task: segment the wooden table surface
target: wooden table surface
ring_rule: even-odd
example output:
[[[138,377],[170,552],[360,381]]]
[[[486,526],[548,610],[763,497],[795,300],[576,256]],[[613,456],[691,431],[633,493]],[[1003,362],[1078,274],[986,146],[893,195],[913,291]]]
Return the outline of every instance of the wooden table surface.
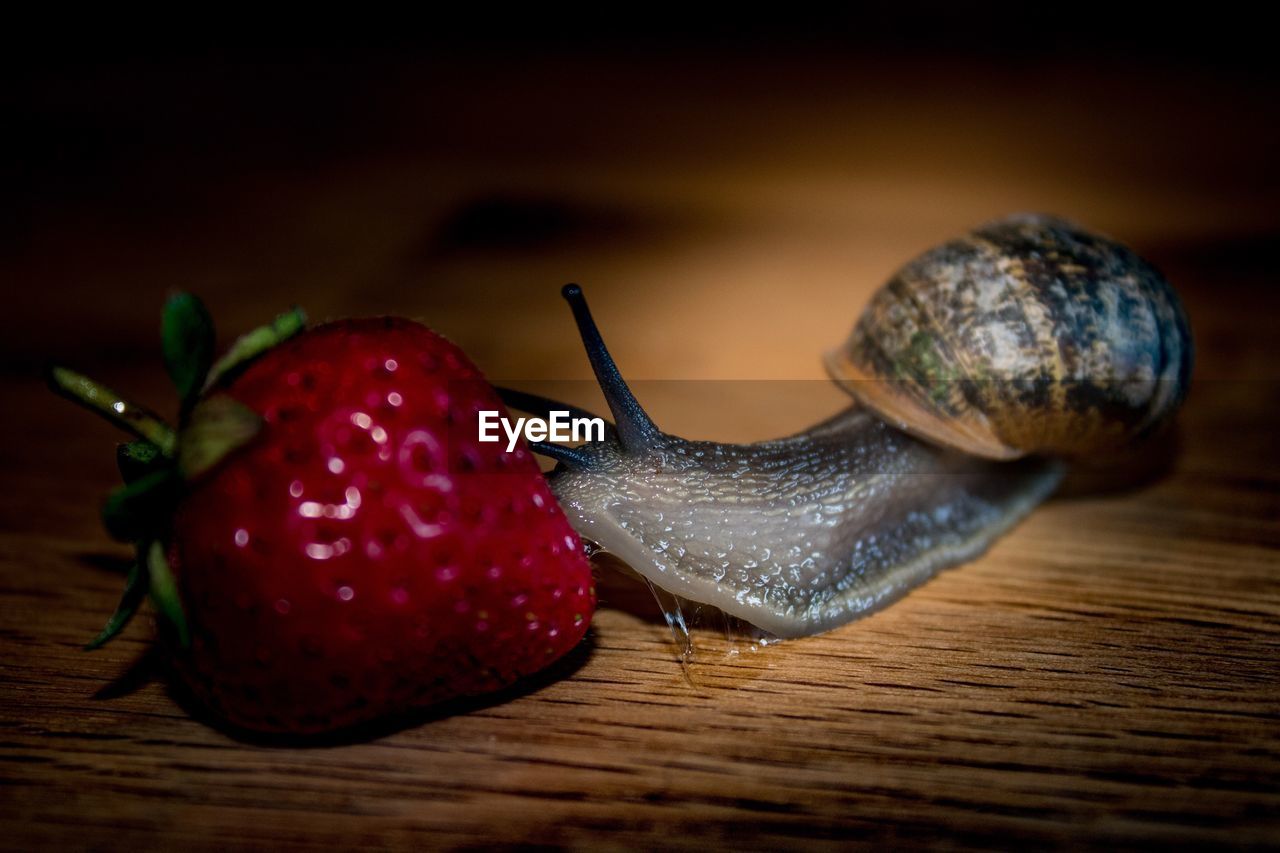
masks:
[[[1073,67],[968,68],[961,76],[795,58],[781,66],[725,65],[694,56],[652,67],[597,58],[591,73],[553,61],[380,67],[340,86],[324,74],[325,98],[285,71],[67,74],[18,99],[32,116],[60,115],[103,160],[79,178],[48,157],[27,189],[18,239],[4,244],[4,417],[0,435],[0,848],[301,848],[470,846],[494,841],[596,847],[824,846],[854,840],[981,846],[1280,845],[1280,459],[1277,454],[1280,231],[1275,92],[1231,77]],[[49,357],[80,366],[162,410],[172,407],[156,354],[155,321],[165,290],[180,286],[205,295],[227,338],[293,301],[320,317],[393,311],[419,317],[460,343],[493,379],[550,385],[581,404],[599,404],[557,286],[570,278],[586,285],[607,339],[659,424],[682,435],[751,440],[798,429],[842,404],[822,379],[819,351],[840,339],[875,286],[911,255],[978,222],[1016,209],[1056,210],[1128,241],[1161,266],[1184,294],[1199,348],[1195,379],[1166,472],[1138,490],[1055,498],[973,564],[944,573],[887,610],[819,637],[763,646],[704,627],[687,673],[647,590],[601,565],[601,607],[586,643],[567,662],[507,695],[454,707],[371,737],[307,747],[234,739],[175,703],[147,655],[152,626],[143,618],[101,652],[80,652],[115,603],[125,551],[101,532],[96,509],[113,482],[112,430],[46,393],[35,371]]]

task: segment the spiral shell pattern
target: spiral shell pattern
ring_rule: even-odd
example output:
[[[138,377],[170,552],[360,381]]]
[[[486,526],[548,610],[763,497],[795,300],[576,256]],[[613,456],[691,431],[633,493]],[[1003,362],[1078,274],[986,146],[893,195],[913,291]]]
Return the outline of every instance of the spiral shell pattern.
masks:
[[[1185,313],[1172,287],[1155,268],[1124,246],[1060,219],[1039,215],[1018,215],[999,220],[929,251],[903,267],[874,296],[845,343],[826,355],[827,370],[848,392],[890,422],[927,440],[982,456],[1007,459],[1029,454],[1073,456],[1116,449],[1167,421],[1185,396],[1192,362],[1191,337]]]

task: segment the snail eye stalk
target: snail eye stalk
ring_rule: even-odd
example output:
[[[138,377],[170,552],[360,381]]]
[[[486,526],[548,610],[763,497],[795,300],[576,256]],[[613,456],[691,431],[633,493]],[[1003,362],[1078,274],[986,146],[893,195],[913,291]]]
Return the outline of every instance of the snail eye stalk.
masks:
[[[588,410],[541,395],[502,386],[493,386],[505,405],[512,409],[548,418],[554,410],[567,412],[570,418],[579,419],[604,420]],[[606,433],[613,434],[616,428],[605,420]]]
[[[494,386],[500,398],[508,408],[550,419],[552,412],[567,412],[570,418],[579,419],[599,420],[605,424],[605,437],[616,442],[617,434],[613,425],[589,411],[571,404],[564,403],[541,395],[501,386]],[[592,457],[580,449],[566,446],[547,441],[529,441],[529,447],[533,452],[553,459],[570,467],[583,469],[592,467]]]
[[[605,344],[593,318],[580,286],[570,283],[562,287],[562,296],[569,303],[589,360],[616,423],[621,443],[628,452],[641,452],[659,442],[663,435],[640,405],[623,378]]]
[[[529,448],[535,453],[551,458],[572,468],[585,469],[592,467],[592,461],[589,456],[576,448],[569,447],[551,442],[541,441],[528,441]]]

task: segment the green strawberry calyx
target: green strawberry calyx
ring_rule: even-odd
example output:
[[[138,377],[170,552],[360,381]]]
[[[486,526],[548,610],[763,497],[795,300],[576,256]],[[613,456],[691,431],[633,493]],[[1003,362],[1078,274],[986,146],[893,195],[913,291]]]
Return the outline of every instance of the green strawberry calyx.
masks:
[[[101,647],[127,625],[144,598],[148,597],[182,649],[190,645],[187,621],[166,554],[173,512],[186,487],[256,436],[263,423],[256,413],[220,390],[260,355],[305,329],[306,315],[296,307],[238,339],[221,358],[214,360],[215,334],[212,319],[198,297],[178,292],[167,300],[162,318],[161,335],[166,369],[179,394],[180,405],[177,429],[152,412],[131,402],[92,379],[62,366],[51,367],[47,375],[52,390],[96,413],[134,435],[134,440],[117,446],[117,465],[125,482],[108,496],[102,511],[105,528],[114,539],[134,544],[136,557],[128,573],[124,593],[117,608],[98,635],[84,647],[87,651]]]

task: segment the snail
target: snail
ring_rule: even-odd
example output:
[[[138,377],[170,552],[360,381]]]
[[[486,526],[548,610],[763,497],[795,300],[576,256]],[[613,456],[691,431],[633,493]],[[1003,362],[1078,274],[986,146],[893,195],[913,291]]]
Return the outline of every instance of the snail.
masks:
[[[743,445],[686,440],[659,430],[634,397],[606,348],[579,286],[563,288],[614,421],[604,441],[573,447],[536,442],[532,449],[559,461],[549,477],[553,491],[578,532],[667,592],[721,609],[783,639],[824,632],[880,608],[944,568],[973,559],[1056,489],[1071,459],[1120,448],[1168,423],[1187,391],[1192,355],[1189,327],[1178,298],[1163,276],[1129,249],[1059,218],[1023,214],[996,221],[925,253],[901,269],[876,293],[847,340],[825,356],[830,376],[854,397],[853,406],[795,436]],[[507,404],[531,412],[554,404],[531,395],[507,392]]]

